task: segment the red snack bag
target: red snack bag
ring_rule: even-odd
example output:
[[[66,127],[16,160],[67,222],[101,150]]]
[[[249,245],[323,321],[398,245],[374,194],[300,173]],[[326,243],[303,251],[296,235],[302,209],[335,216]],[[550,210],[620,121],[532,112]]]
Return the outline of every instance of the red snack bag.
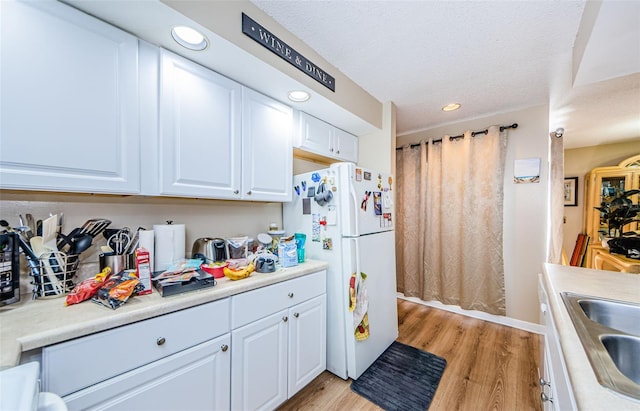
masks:
[[[94,277],[85,280],[76,285],[72,291],[66,297],[65,306],[79,303],[92,297],[98,290],[111,273],[111,267],[106,267]]]

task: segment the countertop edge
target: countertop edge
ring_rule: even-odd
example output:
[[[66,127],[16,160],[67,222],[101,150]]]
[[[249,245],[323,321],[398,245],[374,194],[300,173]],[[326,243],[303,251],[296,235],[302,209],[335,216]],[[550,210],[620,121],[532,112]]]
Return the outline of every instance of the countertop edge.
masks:
[[[614,299],[618,300],[640,302],[640,275],[605,271],[545,263],[543,267],[543,283],[549,299],[550,309],[558,334],[563,357],[577,407],[581,410],[599,410],[608,409],[631,410],[640,410],[640,403],[605,388],[599,384],[561,297],[560,293],[565,291]]]
[[[255,273],[243,280],[232,281],[225,278],[217,279],[217,285],[208,289],[192,291],[162,298],[155,288],[153,294],[132,297],[125,305],[115,310],[87,301],[71,306],[64,307],[64,298],[31,300],[29,295],[25,295],[22,302],[0,308],[0,370],[19,365],[22,353],[31,350],[133,323],[229,297],[241,293],[324,270],[329,266],[327,262],[309,260],[304,263],[294,267],[282,269],[268,274]]]

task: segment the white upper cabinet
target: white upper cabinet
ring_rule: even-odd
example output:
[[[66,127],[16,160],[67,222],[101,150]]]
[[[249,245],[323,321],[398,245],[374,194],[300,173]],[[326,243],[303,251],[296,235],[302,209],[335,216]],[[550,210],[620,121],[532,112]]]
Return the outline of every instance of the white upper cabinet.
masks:
[[[333,147],[336,157],[342,160],[357,163],[358,157],[358,141],[357,137],[340,129],[336,128],[334,131]]]
[[[161,66],[159,166],[160,183],[159,194],[206,198],[250,200],[255,201],[289,201],[291,197],[292,155],[292,109],[193,62],[161,49]]]
[[[9,189],[115,193],[138,193],[140,189],[140,148],[138,112],[138,75],[137,66],[138,40],[129,34],[58,2],[19,2],[2,0],[0,4],[1,109],[0,114],[0,188]]]
[[[291,108],[263,95],[245,87],[243,91],[242,132],[242,163],[243,167],[242,184],[242,195],[244,199],[251,200],[287,202],[291,200],[292,162],[292,129],[293,113]]]
[[[298,112],[298,123],[297,136],[295,146],[300,149],[313,155],[317,155],[343,161],[350,161],[356,163],[358,155],[358,144],[357,137],[303,112]]]
[[[161,50],[161,67],[160,116],[159,121],[160,195],[171,195],[231,199],[240,198],[241,152],[241,108],[242,86],[235,82],[206,68],[165,50]]]

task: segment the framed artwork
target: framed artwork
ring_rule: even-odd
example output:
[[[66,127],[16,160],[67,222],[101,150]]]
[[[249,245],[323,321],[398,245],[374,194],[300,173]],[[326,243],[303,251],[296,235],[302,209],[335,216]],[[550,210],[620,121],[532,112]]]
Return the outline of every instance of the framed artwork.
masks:
[[[578,177],[566,177],[564,180],[564,206],[577,206],[578,198],[578,191],[577,187],[578,183]]]

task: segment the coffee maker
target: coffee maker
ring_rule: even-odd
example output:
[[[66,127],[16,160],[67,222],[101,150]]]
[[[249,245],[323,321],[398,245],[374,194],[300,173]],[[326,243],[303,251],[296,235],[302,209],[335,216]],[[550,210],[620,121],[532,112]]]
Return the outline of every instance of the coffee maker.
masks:
[[[17,238],[15,233],[4,233],[0,235],[0,306],[11,304],[20,301],[20,289],[19,278],[20,274],[19,257],[19,250]]]

